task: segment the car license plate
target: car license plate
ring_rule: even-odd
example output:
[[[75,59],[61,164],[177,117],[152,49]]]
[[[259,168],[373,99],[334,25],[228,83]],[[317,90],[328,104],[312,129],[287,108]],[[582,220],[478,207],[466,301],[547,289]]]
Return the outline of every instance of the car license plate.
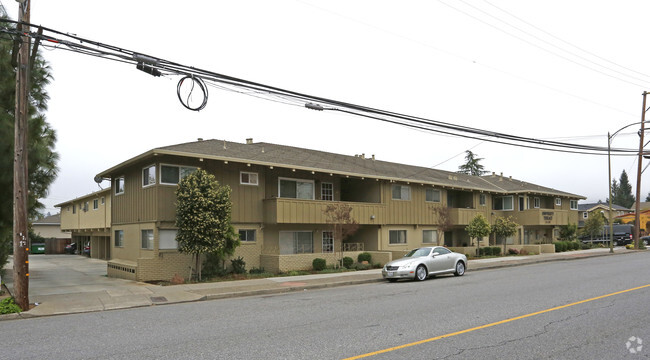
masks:
[[[394,274],[392,271],[388,271],[390,272],[387,272],[387,276],[389,277],[393,277],[393,273]]]

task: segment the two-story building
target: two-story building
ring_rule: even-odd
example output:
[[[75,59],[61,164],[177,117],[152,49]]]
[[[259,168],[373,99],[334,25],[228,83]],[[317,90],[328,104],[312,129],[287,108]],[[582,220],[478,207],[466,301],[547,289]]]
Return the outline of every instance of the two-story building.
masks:
[[[550,243],[556,238],[559,226],[578,222],[577,201],[583,197],[494,174],[480,177],[384,161],[362,155],[351,156],[267,143],[255,143],[248,138],[246,144],[212,139],[156,148],[136,156],[102,172],[98,176],[111,181],[110,193],[93,194],[62,204],[62,228],[73,231],[73,236],[85,236],[87,225],[68,224],[65,215],[96,198],[110,199],[111,210],[107,214],[107,223],[95,237],[110,241],[106,251],[109,276],[141,280],[167,280],[178,274],[186,277],[192,264],[191,257],[177,252],[175,220],[175,191],[180,180],[200,167],[215,176],[220,184],[231,186],[232,222],[242,240],[234,255],[243,257],[248,268],[263,268],[269,272],[311,268],[313,258],[325,258],[329,264],[336,262],[334,251],[341,244],[335,244],[325,211],[327,205],[341,203],[352,206],[352,215],[360,226],[343,246],[351,257],[361,251],[372,252],[374,262],[386,262],[412,248],[429,244],[443,243],[460,251],[470,252],[471,240],[464,229],[477,214],[483,214],[490,223],[498,216],[511,216],[519,225],[518,235],[506,240],[508,244],[517,245]],[[441,230],[436,207],[446,207],[452,226]],[[480,246],[488,246],[489,240],[485,239]]]
[[[578,227],[580,228],[584,227],[584,224],[587,219],[595,214],[604,216],[607,221],[610,217],[613,219],[619,216],[634,212],[633,209],[626,208],[620,205],[612,204],[612,210],[610,215],[609,207],[608,203],[599,202],[597,203],[582,203],[578,205],[578,212],[579,210],[578,219],[579,217]]]

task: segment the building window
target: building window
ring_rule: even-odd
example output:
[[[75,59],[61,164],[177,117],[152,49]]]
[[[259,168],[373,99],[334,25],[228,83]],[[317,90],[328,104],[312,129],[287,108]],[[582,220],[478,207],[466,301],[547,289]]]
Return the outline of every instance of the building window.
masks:
[[[279,197],[288,198],[304,199],[313,200],[314,198],[314,182],[309,180],[301,180],[281,178],[279,180]]]
[[[510,211],[514,210],[513,197],[514,196],[500,196],[502,197],[498,197],[494,198],[493,209],[496,210]]]
[[[76,214],[76,204],[73,204],[72,207],[72,213],[75,214]]]
[[[99,199],[94,199],[93,202],[93,210],[97,210],[99,206]]]
[[[114,241],[114,246],[117,247],[123,247],[124,245],[124,234],[123,230],[116,230],[114,234],[115,234]]]
[[[486,195],[484,194],[480,194],[479,197],[479,205],[481,206],[485,206],[486,204]]]
[[[156,184],[156,166],[154,165],[150,165],[152,166],[147,167],[142,170],[142,186],[145,187]]]
[[[89,207],[89,203],[87,200],[85,203],[84,201],[83,211],[86,212],[87,212]]]
[[[555,201],[555,205],[557,206],[561,206],[562,204],[562,199],[560,198],[556,198]]]
[[[586,211],[584,212],[583,213],[583,219],[587,219],[588,217],[588,212]]]
[[[437,237],[437,230],[423,230],[423,236],[422,243],[431,244],[432,244],[436,243]]]
[[[177,230],[168,229],[162,230],[162,229],[158,231],[159,239],[159,244],[158,248],[161,250],[167,250],[172,249],[174,250],[178,248],[178,244],[176,238]]]
[[[280,250],[280,254],[292,254],[313,253],[313,247],[312,232],[308,231],[297,231],[293,232],[289,231],[283,231],[279,233]]]
[[[570,200],[570,209],[573,210],[578,210],[578,201],[576,200]]]
[[[406,230],[390,230],[389,233],[389,244],[406,244],[407,240],[406,236],[407,234]]]
[[[534,208],[540,208],[540,204],[541,202],[539,197],[535,197],[534,200]]]
[[[334,243],[333,232],[329,231],[323,231],[322,236],[322,253],[333,253],[334,249]]]
[[[239,236],[241,241],[246,242],[255,242],[256,240],[256,231],[254,230],[239,230]]]
[[[101,205],[104,205],[105,203],[105,197],[101,197]]]
[[[327,183],[323,182],[325,183],[321,183],[321,200],[332,201],[334,200],[333,191],[333,183]]]
[[[430,202],[440,202],[441,200],[441,194],[440,190],[428,188],[427,187],[425,197],[425,201]]]
[[[147,249],[151,250],[153,249],[154,237],[153,230],[142,230],[141,233],[141,248],[143,249]]]
[[[115,179],[115,195],[123,194],[125,191],[125,181],[124,177],[119,177]]]
[[[258,175],[257,173],[249,172],[240,172],[240,184],[249,185],[253,185],[257,186],[258,184]]]
[[[411,197],[410,188],[409,186],[399,185],[393,185],[392,188],[392,199],[397,200],[410,200]]]
[[[183,178],[196,171],[198,169],[194,167],[188,167],[168,165],[161,165],[161,177],[160,182],[161,184],[174,185],[178,184]]]

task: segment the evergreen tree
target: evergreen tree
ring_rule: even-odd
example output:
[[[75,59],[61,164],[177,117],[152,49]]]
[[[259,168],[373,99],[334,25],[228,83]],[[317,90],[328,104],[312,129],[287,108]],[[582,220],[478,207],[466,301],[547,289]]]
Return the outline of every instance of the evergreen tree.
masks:
[[[629,182],[628,177],[624,169],[620,177],[618,187],[616,193],[613,192],[613,203],[622,206],[626,208],[631,208],[634,204],[636,200],[632,192],[632,187]]]
[[[55,179],[58,171],[57,167],[58,155],[54,150],[56,139],[56,134],[46,120],[44,113],[47,108],[48,95],[45,88],[52,78],[49,66],[39,53],[36,57],[30,72],[29,106],[28,125],[28,206],[29,218],[34,218],[44,206],[37,200],[46,196],[48,188]],[[7,254],[11,246],[13,239],[11,235],[13,226],[13,189],[15,102],[16,69],[11,64],[13,41],[10,36],[0,36],[0,269],[6,264]],[[5,23],[0,23],[0,30],[11,30],[15,26]],[[0,14],[0,18],[7,19],[6,14]]]
[[[484,166],[479,163],[484,158],[478,158],[476,154],[467,149],[465,159],[465,164],[459,166],[458,174],[459,173],[476,176],[480,176],[488,172],[484,170]]]
[[[179,252],[192,254],[195,259],[197,279],[201,282],[201,258],[202,254],[210,253],[222,258],[233,254],[236,247],[240,246],[240,241],[231,223],[232,204],[230,199],[231,189],[227,186],[220,186],[212,174],[208,174],[205,170],[199,169],[181,180],[176,191],[177,200],[176,217],[176,224],[178,231],[176,236]]]

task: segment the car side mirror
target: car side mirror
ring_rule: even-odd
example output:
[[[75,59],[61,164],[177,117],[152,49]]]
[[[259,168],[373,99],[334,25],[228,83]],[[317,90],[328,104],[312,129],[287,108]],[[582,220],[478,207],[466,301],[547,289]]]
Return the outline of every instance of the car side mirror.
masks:
[[[430,255],[434,257],[436,256],[441,254],[438,252],[434,252]]]

